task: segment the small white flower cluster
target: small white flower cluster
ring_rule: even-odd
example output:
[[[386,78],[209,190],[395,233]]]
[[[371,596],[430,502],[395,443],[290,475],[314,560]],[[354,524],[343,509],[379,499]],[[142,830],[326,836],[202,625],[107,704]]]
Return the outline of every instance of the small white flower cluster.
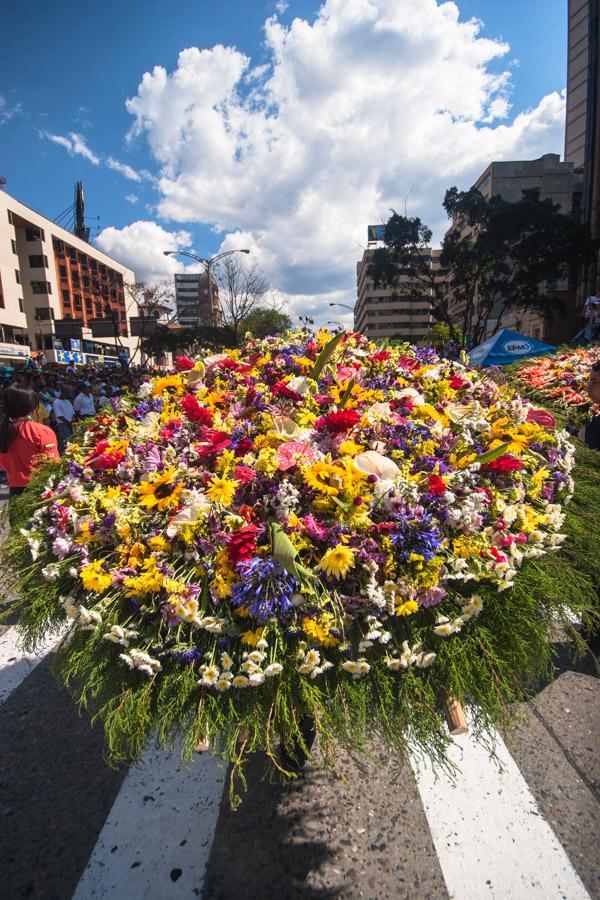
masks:
[[[386,600],[384,592],[382,588],[377,582],[376,578],[379,568],[375,560],[369,560],[363,563],[363,569],[368,572],[368,578],[364,586],[360,591],[361,595],[367,597],[374,605],[383,610],[386,608]]]
[[[206,616],[192,623],[196,626],[203,629],[213,634],[222,634],[224,622],[212,616]]]
[[[439,636],[448,636],[460,632],[464,624],[472,618],[479,615],[483,607],[483,603],[482,598],[478,595],[473,595],[462,607],[460,616],[450,620],[448,617],[439,615],[436,620],[437,623],[433,630]]]
[[[251,687],[257,687],[264,683],[266,677],[273,677],[279,675],[283,670],[283,666],[278,663],[273,663],[262,668],[267,655],[260,649],[243,653],[243,662],[237,675],[232,672],[234,661],[228,653],[222,652],[220,661],[221,669],[216,664],[199,666],[201,677],[198,682],[199,685],[213,687],[220,692],[224,692],[233,687],[240,689]],[[259,641],[265,648],[267,641]]]
[[[390,671],[397,671],[400,669],[407,669],[410,665],[415,665],[420,668],[426,668],[433,664],[437,655],[435,652],[425,652],[421,643],[416,643],[411,647],[407,640],[402,643],[402,652],[399,657],[391,655],[385,658],[384,662]]]
[[[453,494],[453,500],[448,502],[457,503],[451,507],[447,512],[447,521],[450,528],[465,533],[472,533],[480,530],[482,525],[482,515],[486,509],[486,496],[480,492],[474,492],[469,494],[458,504]],[[445,494],[443,499],[447,499],[448,494]]]
[[[119,654],[119,658],[131,669],[135,669],[151,677],[162,669],[161,663],[157,660],[153,659],[147,652],[131,649],[128,655],[124,653]]]
[[[138,632],[135,630],[122,627],[118,625],[112,625],[109,632],[108,632],[103,635],[103,639],[129,648],[129,640],[134,637],[138,637]]]
[[[26,539],[32,556],[32,561],[36,561],[39,555],[39,551],[41,544],[41,540],[33,536],[31,532],[21,527],[20,532]],[[36,513],[40,513],[40,510],[37,510]]]
[[[287,517],[298,508],[301,496],[299,491],[291,481],[283,480],[279,486],[271,505],[278,516]]]
[[[74,620],[81,626],[83,630],[94,630],[98,625],[102,623],[102,617],[100,613],[94,610],[90,610],[81,605],[76,605],[73,597],[68,597],[63,600],[61,604],[68,617]]]
[[[322,661],[320,652],[315,649],[307,649],[307,645],[302,641],[298,653],[298,660],[299,664],[296,671],[303,675],[307,675],[312,679],[314,679],[324,672],[333,667],[333,664],[328,661]]]
[[[385,630],[381,622],[376,617],[369,615],[366,619],[368,631],[364,637],[360,642],[358,648],[358,653],[363,653],[372,647],[374,642],[378,642],[382,644],[388,644],[392,637],[391,632]]]
[[[360,657],[356,660],[347,660],[342,663],[342,669],[352,675],[353,679],[358,679],[367,675],[371,668],[371,667],[364,657]]]
[[[51,563],[41,569],[42,574],[45,579],[50,582],[56,581],[60,574],[60,569],[58,565],[54,563]]]

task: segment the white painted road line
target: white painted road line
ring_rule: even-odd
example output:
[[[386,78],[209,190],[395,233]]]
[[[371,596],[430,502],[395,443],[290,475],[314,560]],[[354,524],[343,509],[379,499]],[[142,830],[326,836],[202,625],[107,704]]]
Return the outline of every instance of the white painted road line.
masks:
[[[140,764],[129,769],[99,837],[91,857],[73,896],[73,900],[90,900],[96,898],[139,900],[174,900],[200,896],[219,812],[226,770],[208,753],[197,754],[191,763],[183,765],[177,750],[169,756],[152,746],[146,751]]]
[[[481,900],[486,897],[495,900],[590,900],[589,895],[557,838],[540,811],[523,777],[500,736],[496,735],[496,751],[503,769],[490,757],[489,751],[466,734],[455,738],[449,753],[450,760],[461,770],[454,782],[442,772],[435,776],[429,763],[413,761],[413,767],[435,847],[451,900]]]
[[[36,667],[48,653],[56,647],[64,633],[64,629],[59,635],[52,636],[36,653],[27,653],[23,651],[20,636],[16,628],[10,627],[0,638],[0,704],[4,702],[21,683]]]

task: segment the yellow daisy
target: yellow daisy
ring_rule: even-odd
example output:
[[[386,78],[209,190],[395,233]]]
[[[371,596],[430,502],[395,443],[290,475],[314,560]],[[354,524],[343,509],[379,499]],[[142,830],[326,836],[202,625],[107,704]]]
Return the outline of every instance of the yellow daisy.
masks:
[[[176,374],[170,375],[158,378],[155,382],[152,389],[152,395],[157,396],[163,393],[170,388],[175,389],[176,393],[179,394],[183,393],[184,389],[183,382],[181,376]]]
[[[112,582],[112,576],[103,570],[103,560],[97,560],[81,568],[80,577],[85,589],[91,591],[101,594],[105,592],[110,586]]]
[[[343,484],[343,478],[344,472],[335,466],[324,462],[316,462],[309,466],[302,468],[303,477],[307,484],[314,490],[329,496],[334,496],[338,494]]]
[[[355,555],[352,549],[338,543],[334,548],[327,550],[318,565],[327,575],[332,576],[338,579],[346,577],[347,572],[355,565]]]
[[[209,499],[214,502],[226,507],[231,505],[237,488],[240,482],[234,479],[230,479],[225,476],[214,476],[209,487],[206,492]]]

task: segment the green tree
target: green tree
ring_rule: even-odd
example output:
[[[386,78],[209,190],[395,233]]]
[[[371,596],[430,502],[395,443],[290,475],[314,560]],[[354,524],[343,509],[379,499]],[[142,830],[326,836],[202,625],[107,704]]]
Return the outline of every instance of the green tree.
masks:
[[[241,324],[240,329],[241,332],[249,332],[256,338],[261,338],[284,333],[290,330],[292,326],[292,320],[289,315],[273,308],[259,307],[251,312]]]
[[[534,310],[550,320],[561,308],[561,301],[556,292],[560,285],[590,253],[591,247],[584,228],[549,199],[539,200],[539,191],[525,191],[521,200],[511,203],[499,197],[487,199],[474,187],[465,192],[453,187],[446,192],[443,206],[452,224],[443,241],[439,269],[427,269],[425,247],[431,239],[431,231],[417,219],[408,219],[393,213],[385,228],[385,247],[374,252],[370,270],[376,284],[392,285],[400,292],[417,297],[417,290],[431,297],[433,317],[447,325],[453,340],[474,345],[486,332],[496,333],[502,326],[503,318],[509,310]]]
[[[221,328],[210,326],[201,326],[186,328],[171,328],[159,326],[151,335],[143,340],[143,348],[146,355],[158,358],[167,351],[175,354],[196,355],[207,348],[213,351],[236,347],[238,343],[237,338],[232,329],[227,327]]]

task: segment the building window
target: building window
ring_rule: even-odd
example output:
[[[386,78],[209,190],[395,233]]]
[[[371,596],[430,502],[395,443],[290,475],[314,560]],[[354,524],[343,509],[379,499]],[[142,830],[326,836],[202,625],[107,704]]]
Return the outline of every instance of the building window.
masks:
[[[45,281],[31,281],[32,292],[35,294],[51,294],[51,286],[49,282]]]
[[[20,274],[19,270],[15,270],[15,279],[17,284],[21,284]]]
[[[60,254],[64,253],[64,242],[61,240],[57,238],[53,238],[53,245],[55,252],[60,253]]]
[[[19,309],[21,313],[24,313],[24,303],[22,298],[20,298],[18,299]]]
[[[25,230],[26,240],[29,242],[39,240],[41,240],[41,233],[39,229],[35,228],[26,228]]]
[[[35,321],[47,321],[53,319],[53,311],[48,307],[41,308],[35,308]]]
[[[15,254],[17,254],[17,247],[16,240],[12,239],[11,240],[11,244],[12,252]]]
[[[60,265],[59,268],[61,279],[66,279],[67,277],[67,267],[64,265]]]
[[[46,255],[29,255],[29,264],[30,268],[44,268],[48,266],[48,261]]]
[[[62,293],[63,302],[68,303],[70,303],[70,294],[69,290],[63,288]]]
[[[7,210],[8,220],[9,224],[13,225],[13,215],[11,211],[9,210]]]

